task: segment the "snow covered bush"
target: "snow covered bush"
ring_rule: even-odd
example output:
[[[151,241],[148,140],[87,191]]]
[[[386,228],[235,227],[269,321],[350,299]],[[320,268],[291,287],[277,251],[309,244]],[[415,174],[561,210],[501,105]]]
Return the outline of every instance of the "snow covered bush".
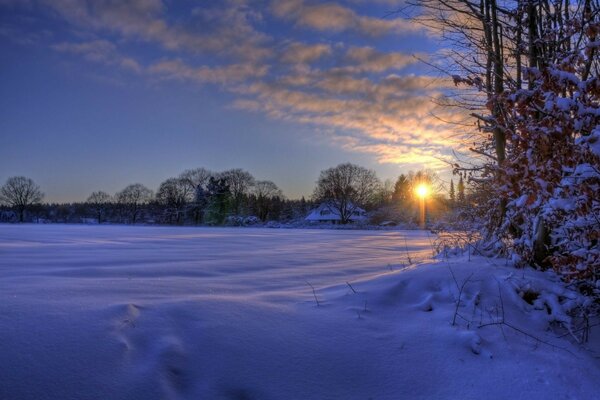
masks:
[[[548,63],[538,68],[529,67],[524,70],[530,88],[507,90],[498,97],[504,113],[494,121],[504,129],[507,139],[507,157],[498,169],[498,198],[506,199],[506,215],[496,232],[499,236],[511,238],[518,261],[544,268],[551,267],[568,278],[596,281],[600,278],[600,156],[598,150],[600,135],[600,79],[589,72],[600,42],[592,40],[600,30],[600,22],[589,25],[582,38],[587,44],[584,51],[563,51],[556,63]],[[569,21],[576,28],[575,21]]]
[[[422,19],[427,26],[438,28],[451,49],[441,61],[458,88],[447,102],[474,117],[477,129],[466,136],[465,143],[472,152],[474,158],[455,165],[455,171],[468,176],[470,184],[481,201],[475,202],[486,222],[484,237],[485,251],[510,255],[518,265],[530,265],[543,269],[554,269],[568,281],[580,283],[586,292],[600,296],[600,59],[600,3],[590,0],[575,2],[556,0],[502,2],[483,0],[477,5],[469,0],[426,0],[419,2],[427,11]]]

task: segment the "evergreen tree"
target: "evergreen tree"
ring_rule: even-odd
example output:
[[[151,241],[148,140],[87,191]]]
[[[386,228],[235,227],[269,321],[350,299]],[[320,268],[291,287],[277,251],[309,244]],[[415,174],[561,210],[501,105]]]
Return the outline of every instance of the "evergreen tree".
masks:
[[[452,178],[450,184],[449,197],[451,204],[454,204],[456,201],[456,195],[453,181]]]
[[[211,177],[207,185],[206,196],[208,200],[208,205],[205,214],[205,221],[209,224],[222,224],[229,213],[230,210],[231,196],[230,188],[225,179]]]
[[[394,187],[394,191],[392,195],[392,200],[396,203],[402,203],[408,201],[411,197],[410,189],[411,185],[410,180],[406,175],[402,174],[398,177]]]
[[[465,187],[463,179],[463,177],[461,176],[458,183],[457,187],[458,191],[457,199],[459,204],[464,204],[466,199],[465,194]]]

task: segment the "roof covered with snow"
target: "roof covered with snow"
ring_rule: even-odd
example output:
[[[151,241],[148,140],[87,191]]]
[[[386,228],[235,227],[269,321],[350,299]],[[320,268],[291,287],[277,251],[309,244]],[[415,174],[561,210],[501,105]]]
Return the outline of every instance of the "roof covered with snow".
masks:
[[[305,219],[306,221],[321,222],[331,222],[340,221],[341,219],[338,208],[328,203],[324,202],[317,207],[310,211]],[[351,202],[347,207],[347,210],[352,213],[349,219],[354,222],[367,220],[366,211],[360,207],[354,206]]]

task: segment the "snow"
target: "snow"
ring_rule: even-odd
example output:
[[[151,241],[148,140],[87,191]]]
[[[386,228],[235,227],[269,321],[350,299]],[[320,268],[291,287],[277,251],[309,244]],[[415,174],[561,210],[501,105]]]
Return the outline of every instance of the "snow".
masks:
[[[600,126],[597,126],[592,132],[589,136],[584,136],[577,139],[575,143],[582,144],[588,144],[591,151],[596,155],[600,157]]]
[[[334,205],[324,202],[309,212],[304,221],[315,222],[339,222],[341,218],[339,210]],[[367,220],[367,218],[365,210],[359,207],[349,203],[346,208],[348,214],[350,214],[348,219],[353,222],[363,222]]]
[[[567,311],[585,300],[562,286],[552,274],[511,268],[503,261],[478,257],[431,260],[430,236],[420,231],[275,230],[248,228],[191,228],[43,225],[0,225],[0,399],[482,399],[592,399],[600,392],[600,365],[594,354],[548,328],[552,321],[570,322]],[[531,304],[522,299],[526,291],[539,294]],[[315,287],[318,307],[309,284]],[[594,330],[590,342],[599,341]]]

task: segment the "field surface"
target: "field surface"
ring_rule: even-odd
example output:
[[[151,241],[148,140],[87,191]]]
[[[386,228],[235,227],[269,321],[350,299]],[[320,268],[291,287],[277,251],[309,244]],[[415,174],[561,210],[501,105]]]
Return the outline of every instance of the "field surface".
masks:
[[[518,294],[522,287],[536,288],[543,300],[561,290],[551,277],[534,271],[518,271],[484,258],[432,261],[429,234],[413,231],[350,231],[273,229],[39,225],[0,225],[0,399],[432,399],[509,398],[588,399],[600,393],[599,363],[590,352],[548,330],[549,313],[522,300]],[[497,326],[480,327],[483,323],[498,321],[501,310],[531,336]],[[460,295],[451,273],[459,283],[468,281]],[[463,317],[452,326],[456,309]]]

